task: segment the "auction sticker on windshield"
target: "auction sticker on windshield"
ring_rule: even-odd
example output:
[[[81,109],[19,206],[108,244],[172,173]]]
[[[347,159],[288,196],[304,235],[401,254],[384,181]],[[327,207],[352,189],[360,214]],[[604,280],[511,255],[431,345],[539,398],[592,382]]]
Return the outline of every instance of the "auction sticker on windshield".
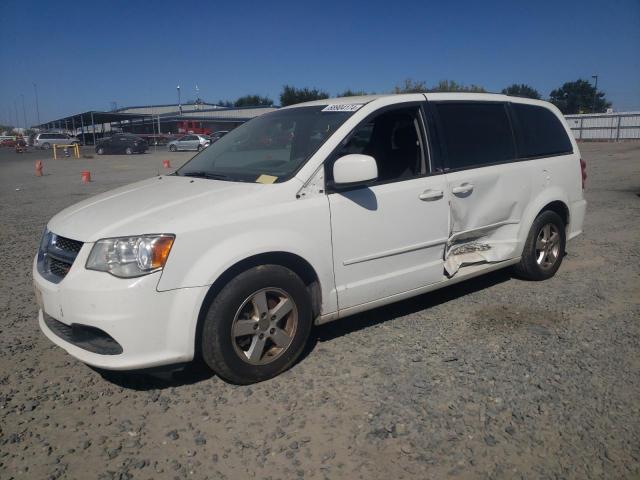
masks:
[[[354,112],[358,110],[363,104],[332,104],[334,105],[329,105],[322,110],[322,112]]]
[[[256,179],[256,183],[270,184],[274,183],[277,179],[279,177],[263,174]]]

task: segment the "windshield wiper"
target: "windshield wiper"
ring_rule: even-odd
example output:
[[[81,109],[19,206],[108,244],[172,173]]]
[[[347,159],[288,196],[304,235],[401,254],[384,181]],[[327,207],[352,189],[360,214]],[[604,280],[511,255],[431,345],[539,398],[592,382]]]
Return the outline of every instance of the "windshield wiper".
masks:
[[[194,177],[210,179],[224,180],[228,180],[231,178],[226,175],[214,173],[203,171],[193,171],[181,173],[182,176],[189,177]]]

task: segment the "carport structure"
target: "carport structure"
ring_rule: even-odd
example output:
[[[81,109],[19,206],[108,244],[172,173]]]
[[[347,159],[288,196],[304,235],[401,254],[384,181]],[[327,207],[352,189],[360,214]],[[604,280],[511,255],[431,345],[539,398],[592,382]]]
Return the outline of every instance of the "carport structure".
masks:
[[[102,125],[102,133],[104,133],[104,125],[117,122],[121,124],[125,122],[129,123],[133,121],[144,121],[154,118],[149,114],[111,112],[97,111],[88,111],[61,118],[35,126],[36,128],[49,130],[56,129],[72,130],[75,133],[79,127],[82,135],[83,144],[85,139],[85,128],[88,133],[93,133],[93,143],[95,146],[96,140],[96,125]]]

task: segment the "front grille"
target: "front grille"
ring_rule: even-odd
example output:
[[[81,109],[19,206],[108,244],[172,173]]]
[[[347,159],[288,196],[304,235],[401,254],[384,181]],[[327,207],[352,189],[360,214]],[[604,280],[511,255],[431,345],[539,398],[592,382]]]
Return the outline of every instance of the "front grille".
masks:
[[[51,232],[45,231],[38,254],[38,258],[37,267],[40,274],[48,280],[54,283],[59,283],[66,276],[74,262],[84,242],[82,242],[59,236]]]
[[[61,279],[65,277],[69,270],[71,265],[65,262],[56,259],[48,256],[45,260],[45,266],[48,267],[48,270],[51,274],[61,278]]]
[[[55,243],[59,249],[77,254],[80,250],[83,244],[83,242],[78,241],[59,236],[55,236]]]
[[[44,313],[43,314],[44,322],[54,334],[67,342],[90,352],[105,355],[117,355],[123,352],[121,345],[112,337],[102,330],[94,327],[78,324],[67,325]]]

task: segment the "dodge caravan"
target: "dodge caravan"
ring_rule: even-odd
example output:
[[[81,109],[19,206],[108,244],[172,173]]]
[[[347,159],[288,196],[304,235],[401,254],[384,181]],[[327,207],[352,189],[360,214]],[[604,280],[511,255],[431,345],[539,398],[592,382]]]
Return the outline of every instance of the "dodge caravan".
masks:
[[[553,276],[562,263],[566,242],[581,233],[586,204],[583,195],[585,169],[577,145],[560,112],[549,103],[494,94],[428,93],[327,99],[288,107],[256,118],[233,130],[170,175],[161,175],[104,193],[63,210],[48,222],[32,267],[41,329],[50,340],[87,364],[110,370],[139,369],[187,362],[199,357],[223,379],[243,385],[275,376],[293,364],[302,351],[313,324],[322,324],[510,266],[522,277],[540,281]]]

